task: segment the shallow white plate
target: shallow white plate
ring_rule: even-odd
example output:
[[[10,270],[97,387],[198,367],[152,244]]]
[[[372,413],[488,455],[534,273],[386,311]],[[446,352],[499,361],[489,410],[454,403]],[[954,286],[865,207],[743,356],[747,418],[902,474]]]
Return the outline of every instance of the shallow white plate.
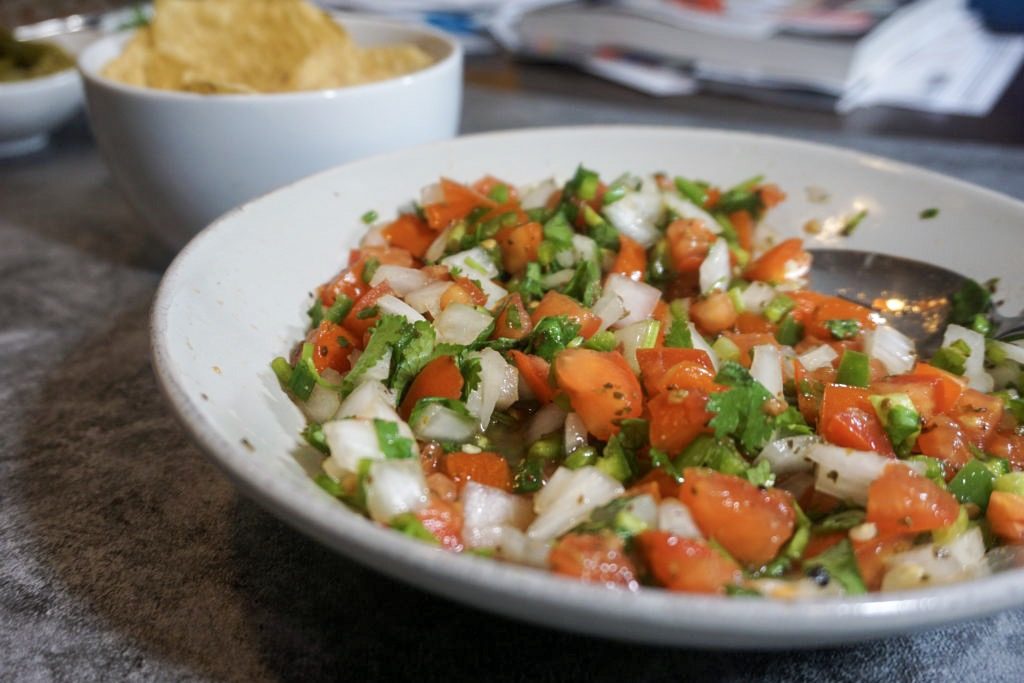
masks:
[[[974,186],[880,158],[772,137],[709,130],[613,127],[533,130],[468,137],[347,164],[301,181],[232,211],[195,238],[170,267],[159,290],[152,317],[153,362],[161,385],[177,415],[202,449],[246,492],[287,522],[349,557],[418,586],[496,612],[566,629],[654,643],[746,648],[797,647],[862,640],[978,616],[1024,603],[1024,574],[1018,571],[951,587],[906,593],[794,603],[692,596],[651,589],[635,594],[620,593],[485,559],[444,553],[368,522],[322,492],[302,468],[302,415],[278,387],[267,363],[303,336],[310,291],[341,268],[364,229],[359,217],[372,208],[385,218],[441,175],[468,181],[489,172],[516,183],[568,177],[580,161],[611,178],[626,170],[640,173],[661,170],[729,185],[760,172],[789,192],[789,200],[770,214],[769,227],[781,235],[800,235],[807,220],[849,215],[863,207],[870,213],[845,246],[927,259],[980,279],[1002,277],[1002,296],[1015,311],[1024,301],[1024,279],[1018,278],[1024,204]],[[937,218],[921,221],[919,211],[933,206],[941,210]]]

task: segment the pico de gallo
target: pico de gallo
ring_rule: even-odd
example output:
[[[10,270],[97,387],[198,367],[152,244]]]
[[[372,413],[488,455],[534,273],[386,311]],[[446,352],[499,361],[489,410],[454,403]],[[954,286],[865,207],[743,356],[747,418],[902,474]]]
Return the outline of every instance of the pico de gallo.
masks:
[[[378,523],[447,551],[492,557],[623,590],[652,586],[680,592],[795,598],[897,590],[948,583],[982,575],[1002,546],[1024,543],[1024,402],[1017,393],[1024,347],[989,338],[990,291],[974,282],[956,297],[942,348],[928,362],[917,357],[914,343],[866,307],[807,288],[812,256],[798,238],[770,243],[756,228],[786,194],[759,176],[730,187],[664,174],[607,180],[581,166],[567,182],[519,186],[488,175],[467,184],[443,178],[393,218],[380,222],[374,211],[362,217],[369,228],[343,269],[315,291],[307,337],[271,364],[281,384],[309,418],[302,436],[325,456],[316,482],[328,493]]]

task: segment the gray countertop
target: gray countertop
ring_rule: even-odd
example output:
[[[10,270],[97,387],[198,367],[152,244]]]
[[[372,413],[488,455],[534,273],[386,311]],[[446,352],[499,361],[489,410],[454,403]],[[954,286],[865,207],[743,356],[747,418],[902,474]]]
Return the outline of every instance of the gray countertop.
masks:
[[[1019,680],[1024,666],[1024,609],[923,634],[841,649],[785,653],[720,653],[623,645],[539,628],[468,609],[376,575],[299,535],[244,498],[192,447],[158,395],[148,360],[147,313],[168,255],[154,244],[114,188],[81,120],[58,134],[48,151],[0,163],[0,679],[7,680],[260,680],[332,678],[354,680],[792,680],[847,681]],[[721,124],[825,141],[915,163],[1024,198],[1024,148],[801,130],[798,117],[775,117],[775,123],[740,121],[559,97],[470,87],[467,93],[463,130],[578,123]]]

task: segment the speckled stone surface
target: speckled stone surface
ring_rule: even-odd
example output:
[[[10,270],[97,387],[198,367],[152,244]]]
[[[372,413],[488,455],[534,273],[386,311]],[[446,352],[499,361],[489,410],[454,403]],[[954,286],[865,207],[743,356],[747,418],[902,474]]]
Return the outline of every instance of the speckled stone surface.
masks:
[[[186,439],[157,393],[147,355],[149,304],[169,255],[155,245],[113,187],[81,120],[39,155],[0,162],[0,680],[367,680],[610,681],[683,680],[852,681],[1021,680],[1024,675],[1024,610],[927,633],[841,649],[791,653],[728,653],[657,649],[601,641],[520,624],[453,604],[369,572],[294,532],[237,493]],[[877,138],[801,130],[780,123],[768,132],[820,140],[893,156],[1024,198],[1024,149]],[[663,124],[744,125],[613,106],[584,105],[573,100],[471,89],[467,94],[464,130],[555,124],[627,122]]]

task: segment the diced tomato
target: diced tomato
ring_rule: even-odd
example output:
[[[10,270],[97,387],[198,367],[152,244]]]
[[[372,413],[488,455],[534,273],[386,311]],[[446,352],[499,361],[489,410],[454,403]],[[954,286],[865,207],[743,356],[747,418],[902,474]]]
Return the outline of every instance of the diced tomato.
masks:
[[[817,425],[823,392],[823,386],[821,382],[817,381],[805,371],[803,366],[798,360],[794,360],[794,381],[798,404],[798,408],[806,421],[811,425]]]
[[[442,177],[440,184],[443,197],[442,201],[424,206],[423,211],[426,217],[429,227],[435,230],[441,230],[457,220],[464,218],[474,209],[478,207],[493,208],[497,203],[471,188]]]
[[[625,549],[623,540],[614,534],[597,534],[571,533],[562,537],[553,547],[549,555],[549,563],[554,573],[579,579],[585,582],[602,584],[608,587],[623,588],[636,591],[639,587],[636,568]]]
[[[484,451],[477,453],[455,452],[447,454],[443,461],[443,469],[445,474],[453,480],[460,489],[469,481],[507,491],[511,490],[512,482],[510,468],[507,460],[497,453]]]
[[[887,569],[886,561],[892,555],[908,550],[913,546],[914,536],[910,534],[896,534],[894,535],[879,535],[868,541],[852,541],[855,557],[860,575],[868,590],[876,591],[880,588],[882,580]]]
[[[647,256],[646,251],[639,243],[624,235],[619,235],[620,248],[614,262],[611,272],[621,274],[635,281],[642,281],[645,276],[647,268]]]
[[[523,339],[532,331],[532,322],[519,293],[512,293],[506,297],[500,305],[498,314],[495,320],[495,328],[491,338]]]
[[[463,277],[455,277],[451,286],[445,290],[440,299],[439,304],[442,310],[453,303],[459,303],[470,306],[483,306],[487,301],[487,295],[475,284],[469,278]]]
[[[811,260],[810,254],[803,249],[803,242],[798,237],[784,241],[774,247],[749,264],[744,273],[745,279],[773,283],[780,283],[805,277],[810,270]]]
[[[658,488],[660,498],[677,498],[679,485],[674,478],[662,469],[657,468],[652,470],[639,480],[635,486],[644,486],[654,483]]]
[[[661,391],[677,394],[681,391],[698,391],[706,393],[713,393],[726,390],[726,386],[718,384],[714,381],[715,373],[709,370],[703,365],[694,361],[683,361],[673,366],[663,375],[657,388]]]
[[[738,242],[740,247],[749,253],[753,250],[753,246],[754,242],[753,237],[755,225],[750,213],[745,211],[737,211],[729,214],[728,218],[736,233]]]
[[[589,310],[582,306],[570,297],[550,289],[544,296],[531,314],[531,321],[535,327],[544,317],[565,316],[581,325],[578,333],[586,339],[596,333],[600,325],[600,319]]]
[[[364,293],[356,302],[342,323],[356,338],[361,339],[368,330],[374,326],[379,318],[379,314],[367,316],[364,312],[376,306],[379,299],[386,295],[394,295],[394,292],[386,280]]]
[[[403,214],[397,219],[382,230],[382,234],[391,246],[403,248],[417,258],[422,258],[429,247],[437,237],[437,233],[429,228],[424,221],[414,214]]]
[[[901,464],[890,464],[880,476],[871,483],[868,490],[867,521],[874,523],[881,535],[926,532],[950,525],[958,518],[959,504],[952,494],[940,488],[933,482]]]
[[[358,341],[353,335],[340,325],[324,320],[310,335],[314,348],[313,359],[317,372],[322,373],[326,368],[330,368],[340,373],[346,372],[350,367],[349,357],[351,353],[358,346]]]
[[[513,202],[519,202],[518,191],[514,185],[487,174],[472,184],[472,189],[481,195],[489,197],[492,191],[499,186],[504,186],[508,196],[506,201]]]
[[[684,482],[680,489],[680,499],[689,508],[694,520],[707,537],[716,539],[736,560],[753,565],[762,565],[775,557],[783,544],[792,536],[796,517],[790,494],[779,488],[762,489],[741,478],[702,468],[687,468],[684,472]]]
[[[968,388],[963,393],[950,412],[958,421],[962,425],[965,436],[975,446],[982,449],[986,448],[990,437],[994,435],[1003,415],[1004,405],[1000,397],[987,394]]]
[[[987,447],[987,452],[994,456],[1006,459],[1012,463],[1017,469],[1024,469],[1024,436],[1013,433],[998,432],[990,438]]]
[[[649,421],[649,438],[652,446],[671,454],[678,454],[705,430],[706,424],[714,416],[706,410],[707,394],[701,391],[692,390],[660,393],[648,401]]]
[[[739,357],[738,362],[746,368],[750,367],[752,360],[751,351],[754,346],[763,345],[769,345],[778,346],[778,343],[773,334],[765,333],[754,333],[738,334],[725,331],[724,336],[734,343],[739,349]]]
[[[915,449],[921,453],[941,460],[950,465],[953,470],[957,470],[971,460],[973,456],[962,426],[955,420],[945,415],[937,415],[923,430],[917,440]]]
[[[696,272],[707,255],[711,245],[716,240],[716,235],[699,219],[686,218],[688,219],[678,219],[669,224],[666,231],[672,263],[676,271],[681,273]]]
[[[512,274],[517,274],[523,271],[529,263],[537,260],[539,247],[543,239],[543,228],[538,222],[529,222],[518,226],[503,228],[494,236],[502,252],[502,257],[505,270]]]
[[[737,313],[731,297],[728,293],[719,291],[703,297],[694,299],[690,306],[689,313],[695,325],[704,333],[712,336],[733,327],[737,320]]]
[[[872,382],[870,389],[871,394],[882,395],[900,393],[908,395],[922,419],[927,422],[936,414],[936,394],[942,381],[935,377],[924,377],[913,375],[890,376],[880,381]]]
[[[990,497],[986,513],[987,518],[994,533],[1005,542],[1017,544],[1024,543],[1024,497],[1010,492],[994,491]]]
[[[554,372],[558,386],[567,394],[573,409],[581,418],[589,433],[602,440],[606,440],[619,431],[619,423],[624,419],[641,416],[643,409],[643,399],[640,384],[622,355],[617,352],[602,352],[580,348],[559,351],[554,361]]]
[[[636,355],[643,379],[644,387],[650,396],[664,390],[663,378],[670,368],[680,363],[685,362],[699,366],[714,376],[714,367],[707,353],[703,350],[669,347],[638,349]]]
[[[818,339],[832,342],[833,337],[825,322],[832,320],[855,320],[859,322],[862,330],[874,329],[876,325],[872,316],[872,311],[868,308],[842,298],[805,290],[786,293],[796,304],[793,314],[794,318],[805,326],[805,334]],[[848,343],[839,348],[845,348],[852,345]]]
[[[367,262],[374,258],[379,264],[396,265],[406,267],[414,267],[416,262],[411,253],[406,249],[394,247],[364,247],[358,250],[352,250],[349,267],[342,271],[323,287],[320,292],[321,300],[325,306],[331,306],[335,301],[338,295],[344,294],[355,302],[368,290],[369,286],[364,278],[363,271]]]
[[[741,334],[756,333],[769,334],[774,335],[778,327],[769,321],[761,315],[748,311],[738,313],[735,324],[736,331]]]
[[[436,496],[432,496],[429,505],[416,513],[416,515],[426,529],[432,533],[438,540],[443,548],[457,552],[462,551],[464,547],[461,535],[463,524],[463,517],[459,508],[455,504],[443,500]]]
[[[911,375],[939,379],[939,384],[936,390],[935,401],[935,411],[939,413],[945,413],[951,410],[960,398],[967,386],[967,382],[961,377],[923,362],[917,362]]]
[[[639,481],[633,485],[626,489],[625,496],[637,496],[646,495],[651,497],[657,505],[662,500],[662,490],[659,482],[649,478],[647,481]],[[651,470],[654,471],[660,471],[668,476],[663,470]]]
[[[511,350],[509,354],[527,385],[542,404],[550,403],[555,398],[555,390],[549,382],[550,366],[546,360],[538,356],[526,354],[517,350]]]
[[[895,453],[883,426],[868,398],[869,394],[868,390],[829,383],[824,389],[818,426],[819,433],[830,443],[847,448],[865,451],[871,451],[895,458]]]
[[[786,199],[786,193],[781,190],[776,184],[768,183],[760,186],[757,191],[763,205],[767,208],[772,208],[776,206]]]
[[[659,584],[670,590],[683,592],[723,594],[727,586],[739,584],[742,579],[742,572],[737,564],[712,548],[704,541],[682,538],[663,531],[647,530],[634,537],[639,550],[650,573]]]
[[[405,396],[402,401],[399,411],[404,420],[408,420],[410,415],[416,404],[421,398],[436,397],[458,400],[461,396],[464,380],[456,362],[452,356],[444,355],[429,362],[420,372],[409,386]]]

